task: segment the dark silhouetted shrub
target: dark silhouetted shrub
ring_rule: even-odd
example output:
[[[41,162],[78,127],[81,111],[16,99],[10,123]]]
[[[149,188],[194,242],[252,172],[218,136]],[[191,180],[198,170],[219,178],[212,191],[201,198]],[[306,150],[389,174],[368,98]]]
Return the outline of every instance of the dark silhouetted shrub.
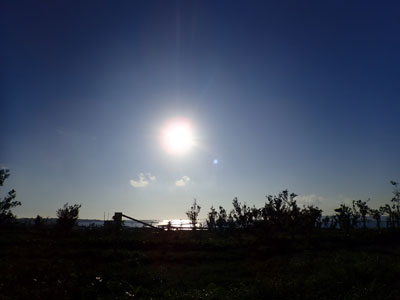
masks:
[[[340,208],[335,209],[336,214],[335,218],[341,229],[345,230],[347,232],[351,229],[353,224],[352,221],[353,211],[351,207],[344,205],[346,204],[342,204],[341,203]]]
[[[208,229],[209,230],[215,230],[217,227],[217,218],[218,214],[216,210],[215,210],[213,206],[212,206],[209,213],[206,221]]]
[[[42,217],[39,215],[37,215],[34,221],[35,228],[36,227],[42,227],[44,222],[43,217]]]
[[[221,206],[219,206],[219,210],[216,221],[216,224],[219,230],[222,231],[225,227],[226,229],[227,223],[227,219],[228,217],[225,209]]]
[[[79,204],[71,205],[69,206],[67,202],[63,207],[57,210],[57,227],[62,230],[66,230],[64,231],[70,230],[76,225],[79,215],[79,210],[82,206]]]

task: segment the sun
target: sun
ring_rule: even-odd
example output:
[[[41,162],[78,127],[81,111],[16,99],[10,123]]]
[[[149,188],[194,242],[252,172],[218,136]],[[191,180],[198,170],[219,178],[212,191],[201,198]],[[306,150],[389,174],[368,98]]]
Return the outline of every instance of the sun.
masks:
[[[193,127],[190,121],[186,119],[174,119],[169,121],[168,121],[161,131],[161,142],[164,150],[168,153],[174,155],[182,155],[188,153],[192,149],[195,144],[194,132]]]

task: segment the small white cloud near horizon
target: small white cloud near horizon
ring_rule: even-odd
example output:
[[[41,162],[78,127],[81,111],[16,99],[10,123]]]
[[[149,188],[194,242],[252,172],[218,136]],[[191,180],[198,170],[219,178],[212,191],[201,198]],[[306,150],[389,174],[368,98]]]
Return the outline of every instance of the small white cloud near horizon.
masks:
[[[151,180],[149,181],[155,181],[156,179],[156,177],[150,173],[146,173],[147,178]]]
[[[179,187],[185,186],[191,179],[189,179],[191,178],[187,176],[183,176],[183,177],[175,182],[175,185]]]
[[[143,188],[149,185],[150,182],[156,180],[156,177],[150,173],[145,173],[141,172],[139,175],[139,180],[136,181],[136,180],[131,179],[129,184],[135,188]]]
[[[322,203],[326,201],[326,200],[324,197],[315,195],[316,194],[311,194],[309,195],[299,196],[294,199],[300,204],[305,205],[313,205],[317,206],[322,204]]]

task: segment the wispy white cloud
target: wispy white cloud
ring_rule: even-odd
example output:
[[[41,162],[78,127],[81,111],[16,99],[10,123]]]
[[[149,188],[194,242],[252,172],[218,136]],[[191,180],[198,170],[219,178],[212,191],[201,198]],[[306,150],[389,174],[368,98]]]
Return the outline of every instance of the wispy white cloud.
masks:
[[[306,205],[316,205],[316,206],[320,205],[327,200],[324,197],[315,195],[316,194],[311,194],[309,195],[300,196],[296,197],[296,199],[299,204]]]
[[[175,185],[179,187],[185,186],[191,179],[187,176],[183,176],[183,177],[175,182]]]
[[[155,176],[150,173],[146,173],[147,178],[151,181],[155,181],[156,180],[156,176]]]
[[[150,182],[156,180],[156,177],[150,173],[141,173],[139,174],[139,178],[140,179],[136,180],[131,179],[130,182],[131,186],[135,187],[136,188],[143,188],[149,185]]]

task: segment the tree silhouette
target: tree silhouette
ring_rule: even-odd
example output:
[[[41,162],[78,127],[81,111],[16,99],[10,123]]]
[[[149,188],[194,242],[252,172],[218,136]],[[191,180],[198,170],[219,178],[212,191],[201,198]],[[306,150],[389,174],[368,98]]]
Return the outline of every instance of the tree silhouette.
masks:
[[[21,202],[14,200],[16,197],[16,192],[13,188],[0,202],[0,225],[6,225],[11,224],[14,220],[15,222],[16,216],[12,213],[11,209],[17,206],[21,205]],[[0,186],[3,186],[4,180],[10,176],[10,174],[9,169],[3,169],[5,168],[1,169],[0,170]]]
[[[369,213],[371,217],[375,219],[376,223],[376,226],[379,230],[381,227],[381,222],[382,210],[380,209],[369,209]]]
[[[335,209],[336,215],[335,217],[341,229],[345,230],[348,233],[353,224],[352,219],[353,213],[352,209],[344,204],[342,204],[341,203],[340,208]]]
[[[260,211],[260,212],[264,226],[273,228],[276,230],[288,230],[294,233],[299,230],[306,219],[310,220],[311,215],[314,217],[319,209],[315,207],[310,208],[304,208],[302,211],[298,206],[296,200],[297,194],[293,193],[289,194],[288,190],[284,190],[276,196],[268,195],[266,196],[267,200],[264,207]],[[313,211],[314,208],[318,210]]]
[[[239,228],[247,228],[253,225],[254,221],[254,217],[258,217],[258,211],[256,212],[257,209],[248,207],[245,203],[243,205],[239,202],[237,197],[235,197],[232,202],[234,209],[232,212],[233,217],[235,221],[235,222]]]
[[[213,206],[212,206],[209,213],[208,212],[208,217],[206,221],[208,229],[211,230],[215,230],[217,226],[217,217],[218,213],[217,212],[214,208]]]
[[[356,201],[353,200],[353,205],[354,215],[362,217],[361,218],[361,220],[363,225],[363,229],[366,229],[366,224],[367,220],[366,217],[370,210],[370,209],[367,204],[370,200],[369,198],[367,201],[358,200]]]
[[[301,227],[304,229],[310,230],[314,228],[321,228],[322,224],[322,210],[312,205],[308,205],[301,210],[301,220],[302,218]],[[329,216],[328,218],[328,224],[329,222]]]
[[[186,214],[190,221],[192,225],[192,229],[195,230],[196,230],[197,220],[201,207],[197,204],[197,200],[195,198],[193,204],[190,208],[186,213]]]
[[[287,210],[287,208],[283,199],[283,198],[287,198],[287,189],[277,196],[267,195],[266,197],[268,201],[262,209],[261,212],[264,224],[270,225],[278,229],[282,229],[286,223],[285,217]]]
[[[386,223],[386,227],[389,228],[389,227],[393,228],[394,226],[394,212],[392,208],[389,204],[385,204],[387,205],[381,207],[380,210],[382,213],[383,214],[387,214]]]
[[[219,206],[219,210],[218,215],[216,220],[216,224],[219,230],[221,231],[226,227],[227,223],[227,218],[228,218],[226,210],[221,206]]]
[[[391,200],[393,204],[393,225],[397,226],[395,227],[400,227],[400,191],[398,182],[393,181],[389,182],[392,184],[393,188],[393,197]]]
[[[37,215],[34,221],[35,227],[40,228],[38,227],[42,227],[44,222],[43,221],[43,217],[42,217],[39,215]]]
[[[57,210],[57,227],[62,230],[64,231],[68,231],[72,229],[76,224],[79,216],[79,209],[82,208],[80,204],[70,205],[69,206],[67,202],[63,207]]]
[[[257,208],[253,205],[249,212],[249,220],[250,224],[255,225],[259,223],[260,222],[261,214],[261,210]]]
[[[298,232],[306,232],[313,229],[328,228],[333,229],[340,228],[348,233],[351,229],[356,228],[361,224],[364,231],[367,227],[368,215],[375,219],[377,228],[381,229],[381,221],[383,215],[387,216],[387,227],[400,227],[400,190],[397,182],[391,181],[391,183],[394,187],[393,191],[394,197],[391,199],[392,205],[387,204],[379,209],[371,209],[367,204],[370,200],[365,201],[359,200],[353,200],[351,205],[341,204],[340,207],[335,209],[335,215],[322,217],[322,210],[317,207],[312,205],[304,206],[301,209],[297,204],[296,199],[297,195],[284,190],[276,196],[266,195],[267,200],[264,206],[259,209],[255,206],[251,207],[245,203],[241,204],[236,196],[232,201],[233,209],[228,213],[221,205],[218,212],[213,206],[207,216],[207,226],[209,230],[219,230],[239,228],[244,229],[259,228],[263,228],[271,232],[276,231],[289,232],[292,236]],[[194,204],[186,214],[190,220],[194,231],[196,228],[198,215],[200,211],[200,207],[194,198]]]
[[[235,212],[234,210],[231,210],[227,218],[227,224],[229,228],[230,229],[234,229],[236,228],[236,224],[234,216]]]
[[[322,220],[322,224],[324,228],[328,228],[328,227],[330,223],[330,218],[329,216],[325,216]]]
[[[0,169],[0,186],[3,186],[3,184],[6,178],[8,178],[10,175],[9,169],[5,169],[4,168]]]

